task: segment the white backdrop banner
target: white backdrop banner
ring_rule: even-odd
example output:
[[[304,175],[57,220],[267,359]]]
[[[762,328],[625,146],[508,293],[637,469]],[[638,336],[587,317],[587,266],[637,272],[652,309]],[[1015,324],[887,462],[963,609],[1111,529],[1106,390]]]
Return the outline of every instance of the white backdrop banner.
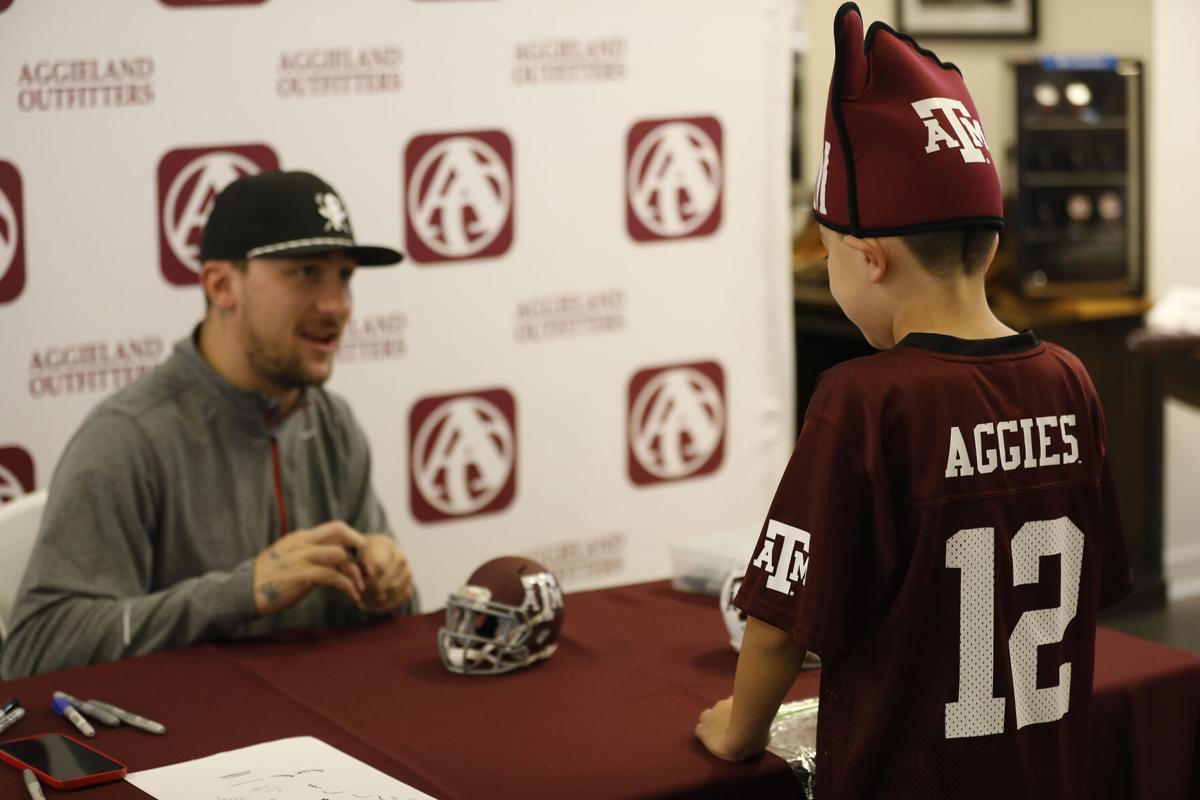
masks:
[[[198,238],[214,194],[239,175],[275,168],[311,170],[331,181],[347,202],[360,241],[395,245],[409,255],[400,268],[360,271],[355,279],[355,310],[330,387],[348,398],[373,444],[375,485],[432,607],[485,559],[510,552],[531,555],[557,571],[567,588],[597,587],[667,576],[671,539],[723,530],[745,537],[748,554],[791,444],[794,424],[787,165],[792,0],[180,0],[0,0],[0,444],[0,501],[47,484],[66,441],[92,406],[162,361],[203,313],[196,277]]]

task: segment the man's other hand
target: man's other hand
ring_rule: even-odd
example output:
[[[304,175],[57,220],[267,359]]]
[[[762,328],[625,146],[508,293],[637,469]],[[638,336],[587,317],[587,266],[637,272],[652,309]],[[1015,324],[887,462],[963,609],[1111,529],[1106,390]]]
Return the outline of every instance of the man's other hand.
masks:
[[[297,530],[283,536],[255,558],[253,570],[253,588],[256,610],[263,616],[278,613],[296,604],[316,586],[331,586],[340,591],[362,608],[366,583],[354,555],[364,553],[367,548],[367,539],[343,522],[334,520],[308,529]]]
[[[391,537],[384,534],[370,534],[365,537],[366,546],[362,553],[361,564],[365,582],[365,589],[363,593],[363,607],[368,611],[379,614],[391,612],[408,601],[413,593],[411,572],[406,558]]]

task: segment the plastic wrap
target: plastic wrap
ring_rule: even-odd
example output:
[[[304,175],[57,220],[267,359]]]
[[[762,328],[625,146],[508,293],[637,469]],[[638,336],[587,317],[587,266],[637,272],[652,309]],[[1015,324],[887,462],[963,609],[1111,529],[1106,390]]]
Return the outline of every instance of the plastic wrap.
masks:
[[[772,723],[767,750],[787,762],[799,781],[802,788],[801,798],[812,800],[815,769],[818,698],[809,699],[782,704]]]

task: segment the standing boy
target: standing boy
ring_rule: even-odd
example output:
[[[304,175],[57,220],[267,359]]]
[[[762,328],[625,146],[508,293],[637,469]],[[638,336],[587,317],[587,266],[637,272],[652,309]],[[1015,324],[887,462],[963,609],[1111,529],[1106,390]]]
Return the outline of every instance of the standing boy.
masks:
[[[857,5],[845,3],[835,18],[836,53],[814,209],[829,256],[830,287],[840,307],[881,353],[840,365],[824,373],[808,407],[797,447],[777,490],[736,603],[750,614],[732,695],[702,714],[695,733],[715,756],[736,761],[762,752],[773,717],[809,649],[823,658],[815,788],[821,798],[1077,798],[1083,796],[1097,609],[1126,595],[1131,583],[1105,450],[1103,414],[1092,383],[1078,360],[1061,348],[1007,328],[988,309],[983,278],[995,251],[1003,211],[997,175],[977,112],[957,68],[878,21],[865,34]]]

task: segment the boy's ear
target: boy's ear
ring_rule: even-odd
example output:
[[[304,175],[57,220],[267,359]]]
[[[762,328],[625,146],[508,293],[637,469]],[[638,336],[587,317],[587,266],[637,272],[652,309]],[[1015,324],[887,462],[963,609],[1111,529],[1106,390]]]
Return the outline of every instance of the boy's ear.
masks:
[[[868,278],[873,283],[878,283],[882,281],[888,272],[888,251],[876,237],[860,238],[847,234],[841,241],[858,253],[868,268]]]

